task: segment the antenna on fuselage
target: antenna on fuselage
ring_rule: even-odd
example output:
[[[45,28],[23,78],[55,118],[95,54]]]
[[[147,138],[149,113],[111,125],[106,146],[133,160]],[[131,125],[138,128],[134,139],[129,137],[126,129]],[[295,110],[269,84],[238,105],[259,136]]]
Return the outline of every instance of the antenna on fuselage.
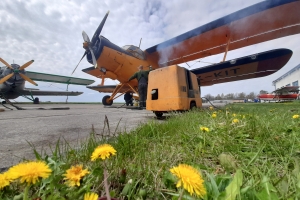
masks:
[[[140,39],[139,48],[140,48],[141,43],[142,39],[143,38]]]

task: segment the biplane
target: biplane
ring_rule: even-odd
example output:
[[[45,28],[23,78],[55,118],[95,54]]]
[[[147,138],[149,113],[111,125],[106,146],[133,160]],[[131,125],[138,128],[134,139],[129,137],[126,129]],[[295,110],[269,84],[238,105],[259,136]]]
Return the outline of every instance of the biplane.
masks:
[[[41,91],[43,90],[25,88],[25,81],[27,81],[34,85],[38,84],[34,81],[43,81],[50,82],[61,83],[69,85],[69,84],[82,85],[87,85],[91,84],[95,81],[86,79],[78,78],[48,74],[35,72],[25,71],[25,69],[34,62],[33,60],[29,61],[21,66],[17,64],[9,64],[4,60],[0,57],[0,61],[6,66],[0,67],[0,98],[5,100],[2,104],[4,107],[3,103],[7,103],[18,109],[22,109],[21,108],[12,104],[8,99],[14,99],[20,96],[22,96],[37,103],[39,99],[33,96],[77,96],[83,93],[82,92],[66,91]]]
[[[275,91],[269,94],[262,94],[258,95],[258,97],[260,100],[269,101],[269,102],[272,101],[280,102],[281,101],[290,101],[295,100],[299,98],[299,86],[285,86],[275,90]]]
[[[219,63],[201,68],[192,70],[197,76],[199,80],[199,86],[207,86],[215,84],[267,76],[281,69],[288,61],[292,55],[292,51],[287,49],[282,49],[248,55],[249,59],[241,59],[245,62],[237,62],[238,58],[222,64],[226,59],[228,51],[287,36],[300,33],[300,0],[273,0],[258,3],[218,19],[149,48],[142,50],[138,47],[133,45],[127,45],[123,47],[119,47],[111,42],[106,38],[100,35],[102,29],[108,16],[109,11],[105,16],[95,32],[91,41],[84,31],[82,33],[84,41],[83,46],[85,51],[79,63],[86,56],[88,62],[94,65],[81,71],[102,79],[101,83],[96,86],[86,86],[89,88],[100,92],[109,93],[113,95],[103,97],[102,102],[105,105],[111,105],[114,99],[127,92],[133,92],[137,94],[137,81],[135,80],[128,82],[128,78],[134,73],[139,65],[143,65],[146,68],[150,66],[154,69],[171,65],[175,65],[218,54],[224,54],[223,60]],[[121,83],[115,85],[104,85],[106,78],[117,80]],[[77,65],[73,72],[77,69]]]

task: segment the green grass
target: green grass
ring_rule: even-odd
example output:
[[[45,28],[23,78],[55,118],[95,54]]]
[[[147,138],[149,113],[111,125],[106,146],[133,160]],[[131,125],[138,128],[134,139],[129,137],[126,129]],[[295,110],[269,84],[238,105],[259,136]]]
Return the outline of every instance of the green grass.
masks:
[[[100,144],[107,143],[111,144],[117,151],[116,155],[105,161],[109,174],[110,189],[112,196],[129,199],[177,199],[180,191],[176,187],[176,182],[169,169],[180,164],[188,164],[201,171],[207,191],[206,199],[300,199],[300,118],[293,119],[293,115],[300,114],[299,102],[295,103],[267,103],[231,104],[221,110],[213,110],[205,109],[182,113],[175,113],[163,121],[154,120],[140,126],[133,131],[119,134],[111,133],[112,138],[103,133],[92,132],[89,138],[84,142],[80,148],[73,148],[66,143],[62,145],[58,142],[51,159],[47,156],[43,156],[35,151],[38,159],[46,160],[54,170],[55,175],[50,178],[53,182],[51,188],[59,194],[61,199],[72,199],[70,193],[81,199],[83,192],[92,191],[100,194],[104,194],[103,177],[103,162],[90,162],[90,157],[95,148]],[[63,184],[61,176],[69,167],[76,164],[82,164],[92,172],[82,180],[82,186],[78,188],[68,188]],[[8,199],[20,193],[18,186],[3,189],[1,196]],[[51,195],[41,189],[40,184],[31,188],[33,198],[39,196],[49,199]],[[200,127],[209,127],[209,132],[200,131]],[[52,184],[41,181],[47,189]],[[184,199],[194,199],[185,193]],[[216,112],[217,118],[212,118],[212,112]],[[238,123],[233,123],[233,119],[238,119]]]

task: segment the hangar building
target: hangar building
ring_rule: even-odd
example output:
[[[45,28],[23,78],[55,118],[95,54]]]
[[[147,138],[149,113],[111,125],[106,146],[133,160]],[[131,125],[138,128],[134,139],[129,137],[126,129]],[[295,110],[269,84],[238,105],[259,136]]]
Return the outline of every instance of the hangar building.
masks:
[[[272,85],[274,85],[276,90],[277,89],[280,88],[284,86],[299,86],[300,80],[300,64],[298,65],[280,77],[272,82]]]

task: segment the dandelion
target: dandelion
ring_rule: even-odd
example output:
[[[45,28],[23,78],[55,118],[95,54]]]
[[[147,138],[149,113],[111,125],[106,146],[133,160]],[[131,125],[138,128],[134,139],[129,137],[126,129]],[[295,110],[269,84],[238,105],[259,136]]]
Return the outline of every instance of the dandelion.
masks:
[[[20,178],[20,182],[22,183],[27,182],[29,186],[29,184],[34,184],[39,181],[37,180],[40,178],[44,178],[44,179],[49,177],[52,171],[46,163],[41,161],[34,161],[30,162],[26,162],[20,163],[19,164],[12,167],[11,167],[7,173],[8,178],[13,179],[11,180]]]
[[[104,145],[100,145],[96,148],[92,154],[91,159],[93,161],[94,161],[100,157],[102,160],[106,160],[105,159],[110,157],[110,155],[115,155],[116,151],[111,145],[107,144],[102,144]]]
[[[213,117],[211,118],[216,118],[218,116],[215,114],[210,115]]]
[[[209,108],[210,110],[214,110],[214,107],[210,106]]]
[[[67,180],[67,184],[72,187],[76,185],[79,186],[80,186],[80,181],[85,175],[89,173],[90,172],[86,169],[83,169],[83,166],[81,165],[75,165],[77,166],[72,166],[70,169],[66,170],[66,174],[62,175],[65,176],[64,180]]]
[[[245,118],[245,115],[243,115],[242,118]]]
[[[98,194],[94,193],[86,193],[84,196],[84,200],[98,200]]]
[[[2,173],[4,174],[0,174],[0,190],[9,185],[10,183],[10,179],[8,178],[8,174],[6,173]]]
[[[231,115],[234,117],[236,117],[236,114]]]
[[[232,120],[232,123],[238,123],[239,121],[239,120],[235,118],[235,119]]]
[[[206,194],[206,190],[204,186],[204,181],[199,171],[192,167],[188,165],[184,164],[179,164],[179,166],[177,167],[172,167],[174,168],[170,169],[170,172],[178,178],[178,183],[177,181],[176,187],[182,187],[190,193],[190,195],[194,195],[195,194],[200,197],[202,197]]]
[[[207,127],[200,127],[200,130],[204,132],[209,132],[209,128]]]
[[[293,115],[293,119],[295,119],[299,118],[299,115]]]

